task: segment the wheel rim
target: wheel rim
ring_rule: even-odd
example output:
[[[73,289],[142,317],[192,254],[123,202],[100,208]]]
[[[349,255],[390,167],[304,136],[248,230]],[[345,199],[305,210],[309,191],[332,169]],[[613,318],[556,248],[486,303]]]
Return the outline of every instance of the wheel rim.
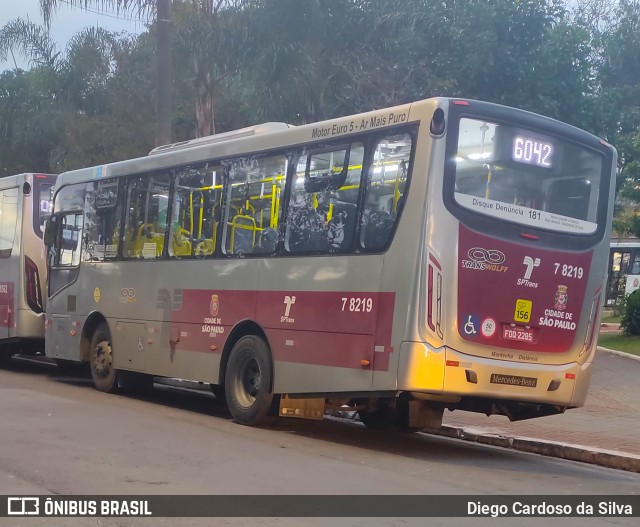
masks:
[[[96,374],[101,377],[107,377],[111,371],[112,361],[112,351],[110,343],[107,341],[100,341],[95,348],[95,355],[93,363]]]
[[[237,369],[237,373],[234,380],[234,395],[239,404],[245,408],[251,407],[255,402],[259,394],[261,385],[261,372],[260,367],[256,359],[252,356],[245,356],[241,363]]]

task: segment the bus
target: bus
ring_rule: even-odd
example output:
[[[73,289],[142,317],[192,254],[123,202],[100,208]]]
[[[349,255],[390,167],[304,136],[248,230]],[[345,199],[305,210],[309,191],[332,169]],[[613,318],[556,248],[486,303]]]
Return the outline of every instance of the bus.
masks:
[[[608,279],[606,305],[613,306],[619,304],[622,299],[627,295],[640,288],[640,239],[630,238],[611,238],[608,268]]]
[[[0,354],[4,360],[16,352],[44,352],[44,287],[46,280],[45,250],[43,240],[45,222],[51,213],[52,203],[52,194],[56,175],[24,173],[0,179]]]
[[[176,377],[210,384],[239,424],[258,425],[279,415],[319,419],[336,408],[352,409],[367,427],[418,430],[440,426],[445,408],[504,415],[515,420],[558,414],[585,402],[596,345],[595,334],[603,302],[614,191],[615,148],[596,137],[563,123],[528,112],[474,100],[435,98],[303,126],[273,123],[157,148],[145,157],[62,173],[57,180],[52,217],[44,240],[50,250],[45,352],[50,358],[89,362],[94,386],[104,392],[152,387],[154,377]]]

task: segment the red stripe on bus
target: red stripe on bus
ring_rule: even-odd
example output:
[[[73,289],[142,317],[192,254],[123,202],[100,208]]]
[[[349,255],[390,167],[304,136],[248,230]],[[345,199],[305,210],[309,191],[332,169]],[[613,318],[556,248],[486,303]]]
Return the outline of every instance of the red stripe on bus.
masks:
[[[381,292],[248,291],[232,290],[202,290],[184,289],[180,306],[171,312],[171,329],[169,338],[172,350],[221,353],[229,334],[238,323],[248,320],[254,321],[265,331],[275,360],[309,364],[361,369],[363,360],[369,361],[373,370],[388,371],[390,354],[394,352],[391,342],[395,293]]]

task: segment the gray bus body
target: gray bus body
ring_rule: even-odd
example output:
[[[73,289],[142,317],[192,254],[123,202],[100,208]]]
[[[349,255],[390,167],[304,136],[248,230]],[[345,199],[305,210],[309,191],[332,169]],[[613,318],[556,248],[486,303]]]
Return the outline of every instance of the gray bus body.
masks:
[[[20,351],[44,350],[44,312],[46,276],[45,251],[42,239],[45,221],[49,214],[52,205],[51,193],[56,177],[52,175],[26,173],[0,179],[0,346],[4,355]]]
[[[266,390],[280,396],[280,415],[319,417],[329,405],[352,405],[376,427],[389,413],[405,412],[409,428],[436,426],[444,408],[503,414],[515,420],[557,413],[584,404],[596,343],[593,337],[602,306],[613,197],[615,150],[587,133],[538,115],[485,103],[438,98],[296,128],[276,124],[251,132],[156,149],[151,156],[60,174],[53,208],[60,221],[53,245],[48,293],[46,355],[60,360],[91,361],[95,374],[111,380],[98,389],[112,390],[111,367],[125,378],[142,381],[144,375],[174,377],[210,383],[222,389],[231,382],[261,385],[248,395],[247,409]],[[470,144],[464,131],[487,121],[494,135],[491,164],[464,165],[478,158],[475,152],[462,161]],[[498,196],[524,173],[527,179],[509,199]],[[226,388],[233,405],[245,395]],[[584,160],[585,170],[568,172]],[[233,417],[254,424],[239,411]],[[503,155],[501,142],[514,151]],[[243,344],[249,360],[242,364]]]

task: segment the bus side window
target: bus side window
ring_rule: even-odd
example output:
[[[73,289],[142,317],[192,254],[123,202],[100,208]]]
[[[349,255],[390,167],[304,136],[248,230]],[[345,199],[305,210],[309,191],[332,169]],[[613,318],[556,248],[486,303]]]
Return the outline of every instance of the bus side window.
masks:
[[[409,178],[412,146],[412,136],[406,133],[385,137],[377,143],[372,162],[367,175],[367,184],[365,194],[365,204],[361,219],[360,242],[364,250],[370,252],[377,252],[385,249],[390,242],[394,227],[405,201],[405,189]]]
[[[121,219],[123,205],[120,193],[121,184],[119,179],[93,181],[87,185],[84,225],[85,231],[83,261],[110,261],[117,259],[120,234]]]
[[[161,257],[163,249],[168,218],[168,210],[170,178],[168,174],[149,174],[133,178],[129,181],[125,225],[125,242],[123,255],[128,258],[135,258],[152,259]]]
[[[288,162],[287,156],[280,154],[268,156],[249,156],[232,159],[227,164],[229,174],[224,211],[223,247],[225,253],[240,256],[250,254],[271,254],[275,252],[278,242],[278,232],[282,208],[281,195],[284,188]]]
[[[209,163],[179,167],[174,174],[176,182],[172,197],[170,231],[170,241],[168,245],[168,252],[170,257],[182,258],[191,256],[204,257],[213,255],[216,248],[216,239],[222,195],[222,178],[223,170],[220,165]]]
[[[293,180],[288,207],[285,238],[285,249],[291,253],[342,253],[352,249],[357,219],[357,204],[361,181],[364,146],[359,142],[311,149],[300,157]]]

